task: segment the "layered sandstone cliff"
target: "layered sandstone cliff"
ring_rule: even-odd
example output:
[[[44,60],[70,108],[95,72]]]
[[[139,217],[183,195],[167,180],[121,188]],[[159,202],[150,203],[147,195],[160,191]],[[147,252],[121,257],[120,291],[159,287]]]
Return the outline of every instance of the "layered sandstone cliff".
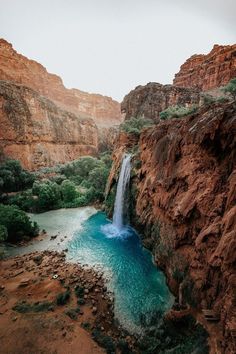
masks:
[[[186,106],[194,104],[198,104],[200,100],[200,91],[195,88],[182,88],[176,87],[172,85],[162,85],[158,83],[149,83],[146,85],[137,87],[133,90],[126,96],[121,104],[121,110],[123,115],[126,120],[132,117],[143,117],[151,119],[158,123],[159,117],[160,112],[166,109],[167,107],[175,105],[182,105]]]
[[[116,182],[121,159],[125,150],[140,151],[133,157],[133,168],[131,186],[131,213],[134,224],[142,230],[144,242],[152,251],[158,264],[167,274],[168,282],[174,293],[194,308],[196,308],[204,324],[204,317],[201,310],[207,309],[220,316],[219,323],[211,324],[207,326],[211,334],[211,353],[225,353],[229,354],[235,352],[236,304],[235,290],[236,286],[235,264],[236,260],[236,107],[234,102],[203,107],[196,113],[185,118],[167,121],[143,131],[139,140],[138,149],[133,147],[137,143],[133,136],[126,136],[121,135],[113,154],[114,164],[109,179],[108,192]]]
[[[120,123],[121,121],[120,104],[111,98],[97,94],[91,94],[75,89],[66,89],[60,77],[56,75],[48,73],[46,69],[40,64],[33,60],[30,60],[24,56],[16,52],[10,43],[3,39],[0,39],[0,80],[6,80],[26,86],[32,89],[51,100],[63,109],[76,114],[83,114],[92,118],[98,126],[104,126],[109,127]]]
[[[98,135],[97,128],[93,120],[89,118],[77,115],[59,108],[51,101],[40,95],[36,91],[24,86],[14,84],[8,81],[0,81],[0,137],[1,157],[9,157],[15,159],[20,160],[24,168],[34,170],[41,167],[50,166],[76,159],[81,156],[86,155],[96,155],[98,148]]]
[[[196,87],[204,91],[216,88],[222,86],[226,85],[232,78],[236,77],[236,44],[224,46],[225,45],[215,45],[211,51],[211,52],[206,55],[201,54],[192,56],[180,67],[180,71],[175,75],[173,82],[174,85],[182,87]]]

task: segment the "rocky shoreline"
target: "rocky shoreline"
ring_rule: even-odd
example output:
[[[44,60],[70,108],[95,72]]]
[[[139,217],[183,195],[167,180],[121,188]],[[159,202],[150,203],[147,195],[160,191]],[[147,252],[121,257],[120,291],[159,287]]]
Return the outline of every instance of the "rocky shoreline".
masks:
[[[94,270],[85,268],[79,264],[67,263],[65,259],[65,253],[59,253],[52,251],[43,251],[10,258],[0,261],[0,276],[1,280],[0,289],[0,317],[1,329],[0,345],[3,353],[35,353],[64,353],[82,353],[87,354],[104,353],[104,347],[106,352],[115,352],[115,348],[119,348],[119,345],[133,351],[135,346],[135,339],[119,327],[114,318],[112,297],[107,291],[102,275]]]

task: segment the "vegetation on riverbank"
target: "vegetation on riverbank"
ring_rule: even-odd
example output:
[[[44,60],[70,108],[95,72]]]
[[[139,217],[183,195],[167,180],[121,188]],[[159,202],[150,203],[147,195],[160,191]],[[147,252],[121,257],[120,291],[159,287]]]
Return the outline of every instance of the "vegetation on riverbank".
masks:
[[[111,165],[111,161],[109,153],[103,153],[98,158],[90,157],[83,157],[75,161],[49,168],[45,168],[33,173],[28,172],[22,169],[18,161],[10,160],[4,163],[0,167],[0,189],[1,202],[5,204],[14,205],[27,212],[41,212],[61,208],[70,208],[83,206],[98,202],[103,202],[104,198],[104,192],[106,183]]]

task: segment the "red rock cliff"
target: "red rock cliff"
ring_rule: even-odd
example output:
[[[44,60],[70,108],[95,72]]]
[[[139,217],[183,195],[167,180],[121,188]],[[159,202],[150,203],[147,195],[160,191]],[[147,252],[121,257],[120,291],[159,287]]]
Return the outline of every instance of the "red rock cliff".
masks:
[[[198,104],[200,100],[200,91],[197,89],[182,88],[176,87],[172,85],[162,85],[158,83],[149,83],[146,85],[137,87],[133,90],[127,95],[125,97],[121,105],[121,110],[126,119],[133,117],[138,117],[143,116],[143,117],[151,119],[155,121],[159,121],[159,116],[160,112],[166,109],[167,107],[175,105],[183,105],[187,106],[193,104]]]
[[[236,257],[236,109],[235,102],[225,104],[215,104],[210,107],[203,107],[193,115],[185,118],[166,121],[152,128],[146,129],[141,135],[139,142],[139,148],[140,154],[135,157],[133,163],[134,168],[132,182],[132,212],[134,224],[140,225],[144,235],[144,243],[152,249],[157,263],[166,273],[170,287],[177,294],[181,292],[185,301],[197,309],[201,316],[202,309],[210,309],[220,315],[220,322],[208,326],[211,336],[211,353],[225,353],[230,354],[236,351],[235,342],[235,332],[236,324],[235,313],[236,299],[235,295],[236,283],[235,267]],[[114,162],[109,181],[108,191],[115,182],[118,168],[123,152],[133,144],[133,136],[130,141],[121,136],[113,155]]]
[[[75,89],[66,89],[60,77],[56,75],[48,73],[46,69],[40,64],[33,60],[30,60],[24,56],[18,53],[13,49],[12,45],[3,39],[0,39],[0,80],[6,80],[26,86],[32,89],[51,100],[63,109],[76,114],[84,114],[94,119],[95,123],[99,126],[112,126],[120,123],[121,121],[120,104],[111,98],[97,94],[91,94]]]
[[[173,83],[174,85],[182,87],[196,87],[204,91],[216,88],[222,86],[226,85],[232,78],[236,77],[236,44],[232,45],[223,46],[219,45],[215,45],[209,54],[205,55],[194,55],[187,59],[185,63],[181,65],[180,70],[175,76]]]
[[[23,166],[28,169],[33,170],[37,169],[41,167],[50,166],[76,159],[81,156],[86,155],[96,155],[98,147],[98,135],[97,128],[94,122],[91,118],[86,118],[61,109],[51,101],[40,95],[32,89],[5,81],[0,81],[0,153],[2,157],[5,156],[20,160]]]

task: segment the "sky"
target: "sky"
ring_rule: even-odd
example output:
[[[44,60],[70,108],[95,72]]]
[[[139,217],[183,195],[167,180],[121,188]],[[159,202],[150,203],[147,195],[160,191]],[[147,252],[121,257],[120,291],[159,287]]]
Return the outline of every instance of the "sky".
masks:
[[[46,67],[48,71],[60,75],[67,88],[77,88],[84,91],[106,95],[120,101],[132,89],[139,85],[143,85],[149,82],[171,83],[180,66],[189,57],[194,54],[208,53],[212,48],[214,44],[236,44],[236,0],[230,0],[72,0],[0,0],[0,36],[13,44],[14,48],[20,53],[39,62]]]

